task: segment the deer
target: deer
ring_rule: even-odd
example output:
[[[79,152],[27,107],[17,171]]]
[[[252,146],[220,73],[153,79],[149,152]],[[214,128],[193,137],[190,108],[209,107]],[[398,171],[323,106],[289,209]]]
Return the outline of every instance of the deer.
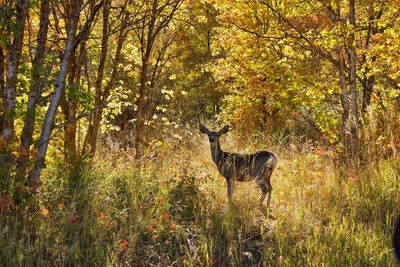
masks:
[[[224,126],[220,131],[211,131],[204,125],[200,124],[199,127],[200,132],[208,136],[210,144],[212,161],[216,164],[219,174],[225,178],[227,183],[227,188],[228,200],[231,205],[233,197],[234,183],[236,182],[246,182],[254,180],[261,189],[261,196],[259,202],[259,207],[262,211],[263,203],[268,194],[267,206],[266,204],[267,210],[269,209],[272,193],[271,176],[277,164],[278,160],[276,156],[272,152],[266,151],[258,151],[253,154],[241,154],[222,151],[219,139],[221,136],[229,131],[229,125]]]

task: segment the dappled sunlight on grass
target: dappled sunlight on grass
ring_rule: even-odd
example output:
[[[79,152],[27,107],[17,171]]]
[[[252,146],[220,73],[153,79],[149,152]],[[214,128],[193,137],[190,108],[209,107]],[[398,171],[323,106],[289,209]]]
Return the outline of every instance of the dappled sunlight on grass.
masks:
[[[247,266],[254,264],[271,266],[394,266],[390,237],[395,215],[398,211],[399,195],[400,166],[398,161],[386,161],[363,171],[356,177],[342,178],[337,175],[332,160],[308,149],[300,152],[296,149],[278,150],[279,163],[271,181],[274,188],[270,210],[262,212],[258,209],[260,190],[254,182],[236,183],[233,204],[228,204],[225,179],[219,175],[209,156],[209,150],[205,144],[194,149],[182,149],[172,157],[168,151],[160,151],[158,158],[149,162],[139,171],[131,164],[130,156],[111,157],[105,156],[96,160],[92,168],[84,167],[76,183],[68,184],[67,172],[60,166],[55,165],[46,171],[41,195],[24,210],[14,210],[1,218],[2,230],[0,244],[9,248],[0,252],[2,261],[10,265],[45,265],[50,262],[60,265],[125,265],[225,266],[229,264]],[[24,213],[23,219],[14,215]]]

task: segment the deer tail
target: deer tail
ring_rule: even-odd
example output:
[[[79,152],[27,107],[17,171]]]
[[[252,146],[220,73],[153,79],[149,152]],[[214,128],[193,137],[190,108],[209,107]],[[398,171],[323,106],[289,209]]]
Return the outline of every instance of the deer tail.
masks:
[[[262,178],[263,177],[265,177],[265,175],[271,175],[276,166],[277,162],[277,160],[275,156],[271,156],[267,161],[263,170]]]

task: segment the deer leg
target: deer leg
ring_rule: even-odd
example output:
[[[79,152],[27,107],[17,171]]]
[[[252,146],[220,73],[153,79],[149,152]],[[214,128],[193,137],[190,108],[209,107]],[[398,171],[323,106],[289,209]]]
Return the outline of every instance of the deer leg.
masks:
[[[228,197],[229,203],[232,203],[233,193],[233,185],[234,183],[232,179],[227,179],[227,185]]]
[[[264,201],[268,192],[268,188],[267,187],[264,183],[260,183],[259,186],[262,192],[260,199],[259,209],[260,208],[261,210]]]
[[[270,182],[268,181],[266,186],[268,194],[267,207],[268,208],[269,208],[271,200],[272,194],[272,190],[273,188]]]

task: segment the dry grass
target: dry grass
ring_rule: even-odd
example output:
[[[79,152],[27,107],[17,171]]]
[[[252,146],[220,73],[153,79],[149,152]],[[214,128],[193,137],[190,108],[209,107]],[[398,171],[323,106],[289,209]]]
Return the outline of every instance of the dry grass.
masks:
[[[209,155],[208,145],[203,139],[193,142],[165,145],[148,160],[140,172],[132,166],[132,159],[129,153],[121,156],[121,151],[102,153],[91,169],[84,169],[74,175],[68,175],[62,164],[54,164],[46,171],[42,193],[22,210],[11,210],[1,218],[0,255],[0,266],[62,266],[66,265],[79,266],[250,266],[257,264],[264,266],[395,266],[391,248],[391,231],[395,216],[399,212],[400,190],[400,164],[398,160],[387,160],[365,170],[359,175],[344,179],[337,174],[329,152],[307,145],[298,146],[293,142],[283,148],[270,146],[279,158],[278,167],[272,178],[273,190],[271,211],[267,216],[256,209],[260,192],[254,183],[236,184],[233,206],[227,204],[225,181],[218,175]],[[243,152],[255,150],[256,144],[251,144],[245,147],[232,141],[227,137],[222,144],[225,149]]]

